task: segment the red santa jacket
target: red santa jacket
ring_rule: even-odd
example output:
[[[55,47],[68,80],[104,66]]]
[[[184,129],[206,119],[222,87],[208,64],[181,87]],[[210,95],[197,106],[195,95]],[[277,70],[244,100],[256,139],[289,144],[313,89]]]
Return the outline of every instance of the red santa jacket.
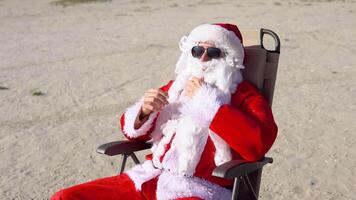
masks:
[[[271,109],[268,103],[255,87],[245,80],[237,86],[236,91],[231,96],[230,104],[225,104],[220,106],[212,119],[208,128],[226,142],[231,149],[232,159],[241,158],[250,161],[256,161],[262,158],[272,145],[277,135],[277,127],[274,120]],[[204,148],[194,172],[194,176],[204,179],[222,186],[232,185],[230,181],[211,176],[212,172],[217,165],[214,161],[214,157],[218,146],[213,140],[210,134],[206,141]],[[137,134],[128,133],[131,132],[124,128],[127,121],[134,121],[133,116],[128,120],[125,112],[122,116],[120,121],[122,130],[125,136],[130,140],[146,141],[151,139],[151,134],[156,128],[155,124],[158,114],[149,118],[146,127],[142,127],[141,133]],[[165,146],[164,152],[160,158],[161,162],[164,158],[166,153],[170,150],[170,146],[174,137]],[[170,81],[167,85],[160,88],[164,91],[168,91],[174,81]],[[148,156],[148,159],[152,159],[152,156]]]

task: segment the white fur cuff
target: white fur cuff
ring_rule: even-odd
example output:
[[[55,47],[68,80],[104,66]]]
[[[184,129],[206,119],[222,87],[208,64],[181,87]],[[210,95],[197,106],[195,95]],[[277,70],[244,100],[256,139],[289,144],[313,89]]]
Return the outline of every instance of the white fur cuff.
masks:
[[[208,127],[221,105],[228,103],[230,100],[230,94],[225,94],[221,91],[208,85],[203,85],[196,93],[191,100],[187,102],[182,106],[181,110],[181,114],[190,116],[194,121],[196,123],[201,127]]]
[[[157,112],[151,113],[148,119],[139,129],[135,129],[134,126],[136,118],[140,111],[141,107],[143,103],[143,99],[141,99],[141,100],[132,106],[127,109],[124,115],[125,115],[125,120],[123,129],[125,134],[130,137],[135,138],[144,135],[149,131],[152,126],[152,124],[157,115]]]
[[[135,185],[136,190],[141,191],[141,187],[143,183],[159,175],[162,171],[159,169],[154,168],[151,160],[146,160],[144,163],[137,165],[132,168],[127,172],[126,173],[134,183]]]

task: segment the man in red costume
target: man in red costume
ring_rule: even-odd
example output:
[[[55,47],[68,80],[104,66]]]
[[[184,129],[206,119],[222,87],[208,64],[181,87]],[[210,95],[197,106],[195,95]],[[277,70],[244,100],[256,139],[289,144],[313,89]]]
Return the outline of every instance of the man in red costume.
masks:
[[[152,154],[148,156],[145,162],[134,167],[121,175],[97,180],[68,188],[56,193],[51,199],[156,199],[160,200],[177,199],[193,199],[222,200],[231,199],[231,191],[226,188],[232,185],[231,181],[211,176],[214,168],[223,163],[238,158],[253,161],[259,160],[271,147],[276,137],[277,129],[271,110],[267,102],[254,86],[244,80],[240,70],[243,69],[244,51],[241,34],[237,27],[231,24],[203,24],[193,29],[189,35],[182,37],[179,45],[182,52],[176,66],[176,79],[161,88],[148,90],[140,101],[128,108],[121,118],[121,125],[124,135],[130,140],[153,141]]]

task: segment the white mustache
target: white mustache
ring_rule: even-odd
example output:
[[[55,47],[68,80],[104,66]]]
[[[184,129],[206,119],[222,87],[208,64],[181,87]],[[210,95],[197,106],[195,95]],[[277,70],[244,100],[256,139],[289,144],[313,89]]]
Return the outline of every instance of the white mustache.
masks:
[[[191,63],[191,67],[193,75],[199,78],[203,78],[205,73],[207,73],[215,69],[221,62],[219,59],[212,59],[212,60],[204,62],[198,61],[200,60],[195,60],[195,61]]]

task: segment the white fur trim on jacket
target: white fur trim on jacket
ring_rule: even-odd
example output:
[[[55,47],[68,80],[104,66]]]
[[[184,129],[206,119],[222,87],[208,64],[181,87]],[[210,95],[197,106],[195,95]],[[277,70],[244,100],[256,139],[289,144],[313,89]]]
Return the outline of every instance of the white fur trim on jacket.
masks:
[[[229,190],[211,182],[202,179],[197,177],[187,177],[173,174],[169,172],[163,171],[161,175],[159,176],[157,184],[157,190],[156,194],[157,196],[157,200],[167,200],[176,199],[184,197],[197,197],[201,198],[205,200],[226,200],[231,199],[232,194]]]
[[[192,120],[196,123],[201,127],[209,127],[211,122],[221,105],[226,104],[230,102],[231,95],[224,93],[218,89],[205,84],[198,90],[191,100],[183,104],[181,108],[181,113],[184,115],[190,116]]]
[[[124,120],[125,118],[123,130],[125,135],[129,136],[127,137],[135,138],[146,134],[152,126],[152,124],[157,115],[157,112],[153,112],[152,115],[151,113],[148,119],[139,129],[135,129],[134,126],[135,121],[140,111],[141,107],[143,103],[143,99],[140,100],[140,101],[136,103],[132,106],[128,108],[127,109],[124,115]]]
[[[136,190],[141,191],[141,187],[143,183],[159,175],[162,171],[162,170],[154,168],[151,160],[146,160],[144,163],[137,165],[130,169],[129,171],[125,172],[130,178],[134,183],[135,185]]]
[[[209,135],[214,144],[215,148],[215,153],[214,157],[215,165],[218,166],[222,164],[231,160],[232,160],[231,150],[229,145],[218,135],[214,132],[210,130],[209,131]]]
[[[201,159],[202,154],[208,137],[208,132],[207,128],[202,128],[198,126],[194,122],[189,116],[185,116],[180,118],[176,129],[176,133],[170,148],[166,153],[162,162],[163,169],[167,170],[173,173],[191,177],[193,176],[196,170],[196,167]]]
[[[162,130],[164,134],[160,141],[159,140],[158,144],[154,144],[151,149],[153,153],[153,159],[152,157],[153,165],[156,167],[160,169],[163,169],[162,164],[160,160],[161,156],[163,156],[165,152],[166,148],[167,145],[171,142],[172,138],[173,137],[176,130],[177,124],[178,123],[177,120],[169,120],[168,122],[161,126]]]

